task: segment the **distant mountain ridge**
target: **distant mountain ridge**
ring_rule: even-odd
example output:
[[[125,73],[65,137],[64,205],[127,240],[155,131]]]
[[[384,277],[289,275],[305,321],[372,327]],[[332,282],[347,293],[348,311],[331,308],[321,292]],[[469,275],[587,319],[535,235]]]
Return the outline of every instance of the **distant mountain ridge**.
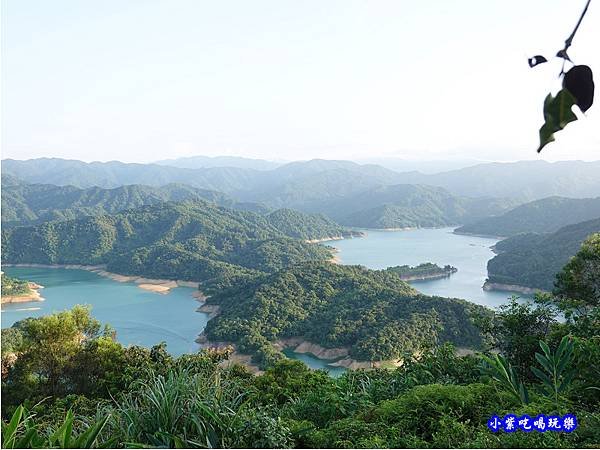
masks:
[[[189,169],[152,164],[124,163],[116,161],[87,163],[75,160],[67,160],[56,158],[41,158],[23,161],[7,159],[2,161],[2,174],[9,174],[19,178],[28,183],[43,183],[61,186],[70,185],[80,188],[98,187],[107,188],[113,188],[133,184],[141,184],[151,186],[162,186],[173,183],[182,183],[199,188],[219,191],[227,193],[247,186],[262,172],[249,169],[227,168]]]
[[[111,214],[124,210],[169,201],[206,200],[222,206],[263,213],[270,211],[266,206],[255,203],[241,203],[220,192],[195,188],[182,184],[170,184],[159,187],[140,185],[128,185],[110,189],[95,187],[82,189],[71,186],[58,186],[47,184],[24,184],[14,177],[2,175],[2,226],[30,225],[53,220],[65,220],[94,215]]]
[[[427,176],[416,172],[399,173],[373,164],[361,165],[350,161],[320,160],[292,162],[270,170],[262,170],[221,167],[198,169],[180,168],[153,164],[93,163],[55,159],[41,159],[25,161],[3,160],[2,173],[18,177],[29,183],[71,184],[81,187],[98,186],[109,188],[129,184],[144,184],[156,187],[174,183],[183,183],[198,189],[222,192],[242,202],[260,203],[272,208],[290,208],[306,212],[326,214],[335,220],[348,226],[375,228],[393,228],[462,225],[493,215],[499,215],[525,201],[551,195],[591,197],[600,196],[600,162],[569,161],[556,163],[540,161],[526,161],[515,163],[490,163]]]
[[[539,160],[537,161],[523,161],[508,163],[487,163],[441,173],[426,175],[414,172],[404,174],[404,183],[417,184],[425,184],[443,187],[456,195],[478,197],[509,197],[526,201],[530,201],[551,196],[560,196],[578,198],[587,198],[600,196],[600,161],[587,162],[581,161],[562,161],[551,163]]]
[[[600,218],[600,197],[585,199],[577,199],[561,197],[550,197],[521,205],[499,216],[486,218],[470,224],[465,225],[455,230],[456,233],[502,236],[506,237],[522,233],[535,232],[539,233],[556,231],[561,227],[593,219]]]
[[[401,185],[380,186],[351,195],[344,198],[322,203],[320,211],[326,213],[340,223],[349,226],[371,228],[392,228],[437,227],[455,225],[465,223],[495,214],[515,206],[515,202],[508,199],[476,199],[456,196],[451,194],[443,188],[430,186],[399,184]]]
[[[91,163],[53,158],[42,158],[23,161],[7,159],[2,161],[2,173],[13,175],[30,183],[47,183],[59,185],[71,185],[82,188],[96,186],[110,188],[128,184],[142,184],[157,186],[173,183],[184,183],[194,187],[219,191],[251,201],[268,201],[273,207],[292,206],[283,202],[295,197],[297,204],[309,204],[316,198],[315,191],[319,189],[321,195],[340,197],[382,185],[417,184],[442,187],[455,195],[469,197],[486,197],[515,198],[521,201],[529,201],[552,196],[587,198],[600,196],[600,162],[566,161],[551,163],[543,161],[523,161],[512,163],[488,163],[435,174],[424,174],[417,172],[396,172],[374,164],[363,165],[348,161],[314,160],[288,163],[270,170],[229,167],[215,167],[198,169],[174,167],[155,164],[126,164],[115,161],[103,163],[97,162]]]

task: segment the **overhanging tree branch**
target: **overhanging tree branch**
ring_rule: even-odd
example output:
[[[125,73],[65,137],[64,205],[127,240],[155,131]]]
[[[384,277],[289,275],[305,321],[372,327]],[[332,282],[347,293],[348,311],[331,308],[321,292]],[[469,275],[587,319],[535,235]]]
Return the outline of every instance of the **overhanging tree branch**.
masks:
[[[574,29],[570,35],[565,42],[565,47],[557,53],[557,56],[565,59],[571,61],[567,54],[567,50],[571,45],[575,35],[586,13],[591,2],[591,0],[587,0],[587,2],[577,23]]]

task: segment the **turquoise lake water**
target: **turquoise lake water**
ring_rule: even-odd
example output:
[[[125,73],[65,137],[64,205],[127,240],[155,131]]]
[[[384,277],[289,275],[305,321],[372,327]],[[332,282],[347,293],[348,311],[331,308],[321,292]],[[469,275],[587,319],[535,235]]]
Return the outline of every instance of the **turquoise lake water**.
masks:
[[[30,280],[45,287],[39,291],[46,301],[9,304],[2,305],[1,328],[9,327],[16,322],[27,317],[36,317],[71,308],[77,304],[87,304],[92,306],[92,315],[103,323],[108,323],[117,331],[117,339],[124,345],[135,344],[149,347],[165,340],[169,352],[176,355],[198,351],[199,347],[194,341],[207,323],[207,314],[196,312],[199,304],[192,295],[195,289],[180,287],[172,289],[168,294],[159,294],[141,289],[133,283],[121,283],[84,270],[62,269],[8,267],[2,269],[10,276]]]
[[[416,265],[426,262],[431,262],[443,266],[448,264],[457,268],[458,272],[447,278],[412,282],[411,285],[425,294],[466,299],[472,302],[494,308],[506,302],[512,294],[507,292],[485,291],[481,288],[487,277],[487,263],[494,255],[490,247],[497,243],[497,239],[458,235],[453,234],[453,228],[421,229],[401,231],[383,231],[363,230],[367,235],[362,238],[325,242],[338,250],[337,256],[342,264],[358,264],[373,269],[381,269],[398,265]],[[297,354],[289,351],[286,355],[301,360],[314,369],[325,369],[337,376],[345,369],[328,366],[328,362],[307,354]],[[530,297],[519,295],[524,299]]]
[[[174,288],[167,296],[143,290],[132,283],[121,283],[84,270],[35,268],[8,268],[4,270],[11,276],[33,281],[46,287],[40,291],[46,301],[2,305],[2,327],[9,327],[15,322],[27,317],[35,317],[70,308],[77,304],[90,304],[95,317],[102,322],[111,324],[117,331],[117,339],[124,344],[134,344],[149,346],[165,341],[170,352],[176,355],[197,351],[200,347],[193,341],[204,328],[208,319],[207,314],[195,312],[199,304],[191,295],[194,290],[190,288]],[[339,250],[337,255],[343,264],[358,264],[375,269],[404,264],[415,265],[425,262],[431,262],[442,266],[448,264],[458,268],[458,272],[448,278],[411,283],[415,288],[426,294],[460,298],[491,307],[496,307],[505,302],[512,294],[504,292],[486,292],[481,289],[487,275],[487,261],[494,256],[490,248],[498,240],[478,237],[454,235],[451,228],[439,229],[423,229],[404,231],[366,231],[367,237],[329,242],[325,243]],[[329,361],[321,360],[309,354],[298,354],[286,349],[286,355],[303,361],[312,368],[328,370],[334,376],[341,374],[345,369],[328,366]]]
[[[323,369],[327,371],[331,377],[337,377],[344,373],[346,369],[342,367],[337,367],[328,365],[331,361],[320,359],[310,354],[301,353],[297,353],[290,349],[285,349],[283,352],[287,357],[299,360],[303,362],[312,369]]]
[[[381,269],[398,265],[416,265],[426,262],[431,262],[443,266],[448,264],[457,268],[458,272],[447,278],[412,282],[413,287],[425,294],[465,299],[475,303],[495,308],[504,303],[511,297],[511,293],[495,291],[484,291],[482,287],[487,277],[487,263],[494,255],[490,247],[499,240],[480,237],[457,235],[452,233],[454,228],[443,228],[439,229],[421,229],[402,231],[381,231],[365,230],[367,237],[328,242],[326,243],[340,251],[337,255],[342,264],[358,264],[374,269]],[[519,295],[524,299],[528,296]]]

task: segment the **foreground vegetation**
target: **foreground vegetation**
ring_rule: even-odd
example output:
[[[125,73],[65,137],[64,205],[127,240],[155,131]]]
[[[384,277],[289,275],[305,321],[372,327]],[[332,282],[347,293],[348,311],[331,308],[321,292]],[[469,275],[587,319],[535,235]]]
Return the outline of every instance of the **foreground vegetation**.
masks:
[[[404,354],[404,365],[392,370],[349,371],[335,380],[322,371],[311,371],[300,362],[285,359],[274,362],[262,375],[254,376],[241,366],[223,363],[231,350],[210,350],[173,359],[162,345],[151,348],[123,347],[114,340],[114,333],[91,318],[88,310],[82,307],[37,319],[27,319],[2,332],[2,383],[3,447],[141,447],[397,447],[518,447],[576,448],[600,446],[600,367],[596,364],[600,357],[600,236],[592,236],[560,275],[554,295],[538,296],[535,303],[508,302],[495,316],[482,316],[479,325],[486,346],[482,355],[458,356],[450,344],[433,344],[418,355]],[[575,413],[579,427],[573,432],[491,433],[485,424],[494,413],[500,416],[509,413],[528,416]],[[555,321],[557,311],[565,316],[564,322]]]

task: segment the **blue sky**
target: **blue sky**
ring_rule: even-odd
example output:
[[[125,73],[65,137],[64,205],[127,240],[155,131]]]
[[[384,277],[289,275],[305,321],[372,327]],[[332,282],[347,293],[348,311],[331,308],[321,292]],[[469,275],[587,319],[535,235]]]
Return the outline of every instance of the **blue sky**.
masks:
[[[181,156],[226,154],[286,160],[314,158],[357,159],[375,156],[396,156],[409,159],[453,159],[511,160],[536,158],[537,131],[542,122],[541,106],[548,90],[557,88],[558,60],[533,70],[527,68],[526,57],[539,53],[549,56],[561,48],[582,10],[585,0],[417,1],[394,0],[244,1],[163,0],[159,1],[2,0],[2,157],[24,158],[52,156],[90,160],[150,161]],[[586,119],[570,125],[543,153],[544,159],[600,159],[600,116],[598,103],[589,110]],[[600,74],[600,5],[593,1],[569,53],[576,63],[588,64]]]

